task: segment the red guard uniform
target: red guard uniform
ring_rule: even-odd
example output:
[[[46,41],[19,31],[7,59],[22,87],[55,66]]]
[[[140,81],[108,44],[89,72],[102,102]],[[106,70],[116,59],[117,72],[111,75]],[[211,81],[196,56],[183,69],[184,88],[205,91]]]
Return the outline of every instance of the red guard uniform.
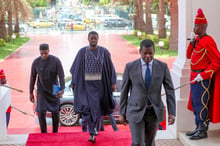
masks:
[[[191,59],[191,81],[194,80],[199,73],[204,80],[211,79],[213,80],[211,82],[212,84],[210,88],[211,90],[210,94],[211,93],[210,99],[208,107],[208,115],[210,119],[211,122],[216,123],[220,122],[220,116],[218,115],[220,112],[220,90],[219,92],[220,86],[220,72],[219,67],[220,69],[220,54],[217,48],[217,46],[215,42],[212,37],[211,37],[207,35],[201,38],[201,39],[197,37],[195,47],[190,43],[187,50],[187,54],[186,55],[188,59]],[[199,25],[205,24],[207,23],[206,19],[202,12],[200,12],[197,16],[195,20],[195,24],[201,24]],[[193,110],[192,105],[191,98],[191,94],[189,100],[188,105],[188,109]],[[196,83],[196,81],[192,83],[192,84]]]
[[[202,39],[196,38],[196,44],[194,49],[190,43],[187,50],[187,58],[190,59],[191,59],[191,70],[199,70],[203,71],[199,74],[201,75],[203,79],[211,79],[216,71],[219,69],[220,65],[220,55],[215,42],[214,41],[211,36],[206,35],[208,36],[204,36]],[[199,73],[197,72],[191,72],[191,80],[193,80]]]
[[[6,84],[6,78],[4,72],[4,70],[2,68],[0,71],[0,84]]]

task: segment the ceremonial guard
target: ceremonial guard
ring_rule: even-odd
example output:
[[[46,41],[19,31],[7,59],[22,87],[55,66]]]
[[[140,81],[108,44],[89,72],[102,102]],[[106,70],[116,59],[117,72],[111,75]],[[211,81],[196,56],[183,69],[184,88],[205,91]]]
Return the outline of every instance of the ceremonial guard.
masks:
[[[218,71],[220,66],[220,55],[219,51],[215,42],[211,36],[207,35],[206,31],[207,27],[207,20],[203,13],[202,9],[198,9],[194,24],[194,29],[195,37],[192,37],[190,42],[188,46],[186,57],[192,61],[190,63],[191,67],[191,79],[190,77],[191,83],[190,90],[191,90],[189,99],[188,108],[194,112],[195,118],[196,129],[185,134],[191,138],[189,139],[195,140],[204,138],[208,137],[207,133],[209,121],[216,123],[220,122],[220,117],[216,114],[220,112],[220,97],[219,99],[220,93],[219,93],[213,89],[219,86],[216,81],[216,79],[220,79],[220,72]]]

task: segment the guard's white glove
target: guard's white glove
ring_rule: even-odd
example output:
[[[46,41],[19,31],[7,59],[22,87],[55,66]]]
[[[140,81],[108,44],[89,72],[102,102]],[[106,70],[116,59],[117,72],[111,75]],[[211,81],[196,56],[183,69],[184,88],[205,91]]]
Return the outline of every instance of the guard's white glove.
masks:
[[[196,36],[194,32],[191,32],[190,35],[190,41],[194,41],[196,37]]]
[[[191,32],[190,34],[190,38],[187,39],[190,40],[190,44],[194,47],[195,47],[196,40],[195,42],[196,38],[196,36],[194,32]]]
[[[202,81],[203,79],[199,73],[194,79],[193,82],[197,81],[198,82]]]

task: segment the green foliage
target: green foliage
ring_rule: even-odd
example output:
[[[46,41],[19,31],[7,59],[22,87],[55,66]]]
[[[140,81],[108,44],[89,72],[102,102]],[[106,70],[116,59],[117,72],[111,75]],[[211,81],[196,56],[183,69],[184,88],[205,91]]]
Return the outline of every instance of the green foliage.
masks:
[[[101,6],[111,3],[111,0],[99,0],[99,5]]]
[[[7,41],[5,42],[11,42],[12,40],[12,36],[7,34],[7,38],[6,36]],[[15,37],[18,38],[20,37],[20,34],[18,33],[13,33],[17,36]]]
[[[151,40],[156,43],[158,43],[159,39],[158,35],[152,34],[148,34],[146,38]]]
[[[7,42],[13,41],[12,40],[11,35],[6,34],[8,35],[6,37]]]
[[[0,57],[0,61],[2,60],[9,55],[14,52],[18,48],[26,42],[30,40],[30,38],[24,37],[18,37],[20,38],[16,38],[13,43],[12,41],[7,43],[3,40],[1,38],[0,40],[0,51],[1,49]],[[5,45],[1,46],[2,43],[1,42],[5,42],[3,44]]]
[[[40,12],[44,11],[45,8],[34,8],[33,11],[33,15],[38,18],[40,16]]]
[[[20,37],[20,34],[18,33],[13,33],[17,36],[15,37],[18,38]]]
[[[0,47],[2,47],[6,45],[5,39],[4,41],[1,37],[0,39]]]
[[[89,5],[91,2],[91,0],[83,0],[83,4],[85,5]]]
[[[145,37],[147,36],[145,32],[142,32],[140,38],[138,39],[142,40],[147,38]]]
[[[132,44],[139,48],[141,40],[138,39],[137,36],[131,35],[123,35],[122,37],[126,40],[130,42]]]
[[[141,35],[139,38],[141,40],[145,39],[147,35],[145,32],[142,32],[139,30],[134,30],[134,36],[138,37],[138,32],[141,32]]]
[[[48,0],[28,0],[28,1],[33,8],[38,7],[47,7],[48,5]]]
[[[161,50],[159,46],[157,44],[158,41],[153,43],[155,43],[155,57],[166,57],[177,56],[178,52],[176,50],[174,51],[167,49],[169,50]],[[143,40],[139,40],[137,36],[133,35],[123,35],[122,37],[133,45],[136,46],[136,47],[138,50],[140,46],[140,42]],[[166,39],[163,39],[161,40],[165,40],[164,44],[165,43],[166,45],[166,41],[168,41],[170,40]],[[148,39],[150,39],[149,37]],[[152,41],[154,41],[153,39]]]
[[[164,46],[161,48],[168,50],[169,48],[169,39],[167,38],[162,38],[158,41],[160,41],[164,42]]]
[[[141,30],[134,30],[134,36],[138,37],[137,36],[137,33]]]

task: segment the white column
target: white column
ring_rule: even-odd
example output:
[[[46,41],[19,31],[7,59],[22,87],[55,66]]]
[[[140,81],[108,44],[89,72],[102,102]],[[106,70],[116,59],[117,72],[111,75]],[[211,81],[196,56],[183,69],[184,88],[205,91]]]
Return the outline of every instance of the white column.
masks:
[[[7,136],[6,120],[6,113],[7,109],[9,106],[11,102],[11,94],[10,89],[0,86],[0,142],[5,138],[3,137]]]
[[[186,59],[186,50],[188,43],[187,38],[192,30],[193,19],[192,15],[189,15],[192,13],[192,9],[191,0],[179,0],[178,3],[179,14],[178,19],[179,26],[178,31],[179,31],[178,36],[178,56],[176,60],[173,65],[173,69],[171,71],[171,75],[174,83],[174,87],[178,87],[188,82],[189,82],[190,71],[190,67],[189,60]],[[173,128],[170,129],[175,136],[179,130],[188,130],[185,128],[187,128],[191,129],[193,125],[193,116],[191,112],[187,110],[187,104],[189,93],[189,85],[186,86],[179,89],[177,89],[175,93],[177,102],[177,108],[176,123]],[[191,117],[189,118],[184,118],[186,117]]]
[[[206,1],[208,0],[179,0],[178,2],[179,14],[178,19],[179,17],[179,27],[178,32],[179,30],[178,43],[178,56],[176,60],[173,65],[173,69],[171,71],[172,79],[173,77],[174,87],[178,87],[185,83],[189,82],[190,72],[190,64],[188,59],[186,59],[186,51],[189,41],[186,40],[193,28],[194,20],[197,13],[198,8],[202,8],[205,16],[206,16],[208,22],[208,26],[207,33],[211,35],[215,40],[219,47],[220,41],[220,34],[220,28],[219,30],[220,22],[219,16],[220,10],[219,8],[220,2],[219,0]],[[176,133],[180,131],[185,131],[194,129],[195,125],[194,124],[194,116],[192,112],[187,109],[188,98],[189,96],[190,86],[186,86],[177,90],[176,89],[177,108],[176,125],[169,130],[174,134],[178,134]],[[211,123],[210,129],[215,129],[220,126],[217,124],[213,126]]]

